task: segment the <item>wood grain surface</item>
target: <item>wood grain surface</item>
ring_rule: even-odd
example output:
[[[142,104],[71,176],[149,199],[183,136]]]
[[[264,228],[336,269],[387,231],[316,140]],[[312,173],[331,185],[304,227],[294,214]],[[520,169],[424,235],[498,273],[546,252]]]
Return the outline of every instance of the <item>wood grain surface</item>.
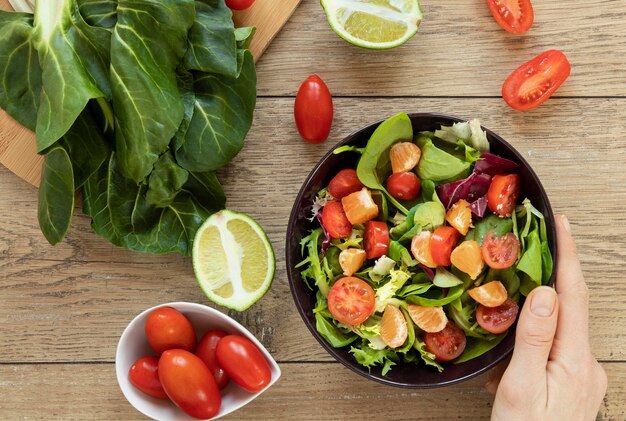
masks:
[[[219,174],[227,193],[229,208],[252,215],[266,230],[277,255],[277,272],[269,294],[244,313],[228,312],[253,332],[278,360],[284,374],[276,386],[246,408],[224,419],[236,420],[358,420],[376,414],[377,420],[434,419],[488,419],[493,399],[484,392],[485,375],[453,387],[422,391],[402,390],[371,383],[333,361],[308,332],[294,306],[287,281],[284,254],[285,231],[293,200],[310,169],[336,142],[363,125],[400,111],[449,113],[467,118],[476,117],[515,146],[539,175],[556,212],[569,216],[590,291],[590,337],[593,351],[609,375],[609,389],[597,418],[603,420],[626,420],[626,285],[623,274],[626,257],[626,136],[626,76],[625,72],[626,7],[619,1],[535,2],[536,21],[528,36],[514,37],[497,28],[483,2],[423,2],[425,21],[420,33],[402,48],[386,52],[369,52],[347,45],[329,30],[318,0],[305,0],[257,64],[260,95],[252,128],[242,152]],[[157,256],[134,253],[113,246],[90,231],[89,221],[78,209],[66,240],[54,247],[47,244],[37,225],[37,191],[0,165],[0,419],[63,420],[68,419],[127,420],[144,418],[125,401],[115,381],[114,354],[120,334],[134,315],[158,303],[181,300],[209,304],[195,283],[190,259],[176,255]],[[523,113],[510,110],[498,95],[502,79],[525,58],[552,47],[565,49],[573,64],[572,75],[557,96],[535,110]],[[329,141],[313,146],[300,140],[293,123],[293,97],[302,79],[316,71],[328,81],[335,98],[335,119]]]

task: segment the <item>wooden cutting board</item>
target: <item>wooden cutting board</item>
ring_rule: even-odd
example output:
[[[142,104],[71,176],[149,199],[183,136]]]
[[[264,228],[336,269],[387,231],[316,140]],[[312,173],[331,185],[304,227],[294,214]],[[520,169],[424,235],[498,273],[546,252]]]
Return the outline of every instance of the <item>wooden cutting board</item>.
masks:
[[[34,186],[39,186],[43,157],[36,154],[35,134],[13,120],[4,110],[0,109],[0,163],[7,167],[11,171]],[[256,61],[258,60],[275,36],[287,21],[301,0],[256,0],[252,7],[244,11],[234,13],[234,19],[236,26],[256,26],[256,32],[250,47]],[[0,0],[0,10],[12,10],[8,0]]]

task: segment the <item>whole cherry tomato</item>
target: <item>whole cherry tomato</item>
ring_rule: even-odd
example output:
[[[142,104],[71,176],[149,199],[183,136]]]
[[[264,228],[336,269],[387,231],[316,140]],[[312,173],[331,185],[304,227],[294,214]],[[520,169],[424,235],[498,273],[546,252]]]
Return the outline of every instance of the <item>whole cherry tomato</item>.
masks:
[[[255,0],[225,0],[226,5],[231,9],[234,10],[244,10],[248,8],[253,4]]]
[[[399,173],[394,173],[387,178],[386,186],[390,195],[399,200],[413,200],[420,192],[421,183],[418,177],[412,172],[397,172]]]
[[[170,349],[183,349],[192,352],[196,344],[196,335],[193,327],[187,318],[177,310],[171,307],[161,307],[152,311],[148,317],[145,326],[145,332],[147,339],[154,351],[160,354],[164,351]]]
[[[213,374],[219,389],[223,389],[229,382],[230,378],[222,368],[218,365],[216,357],[216,350],[218,342],[228,334],[226,332],[218,330],[212,330],[207,332],[206,332],[198,344],[195,353],[207,366]]]
[[[143,392],[153,397],[160,399],[169,399],[163,388],[159,379],[158,370],[159,357],[153,356],[147,356],[139,359],[132,365],[129,371],[129,381],[136,387]]]
[[[160,358],[158,367],[159,377],[164,390],[172,401],[186,413],[194,418],[205,419],[211,418],[218,413],[221,405],[221,394],[210,370],[200,358],[190,352],[180,349],[166,350]]]
[[[216,355],[218,363],[235,382],[245,390],[252,393],[262,390],[271,380],[271,370],[267,361],[264,355],[254,343],[245,337],[238,335],[227,335],[218,342],[216,350]]]
[[[294,106],[294,113],[296,125],[299,132],[303,139],[311,143],[321,143],[327,139],[331,128],[333,117],[333,104],[331,95],[329,89],[321,78],[314,73],[306,79],[300,87],[297,93]]]

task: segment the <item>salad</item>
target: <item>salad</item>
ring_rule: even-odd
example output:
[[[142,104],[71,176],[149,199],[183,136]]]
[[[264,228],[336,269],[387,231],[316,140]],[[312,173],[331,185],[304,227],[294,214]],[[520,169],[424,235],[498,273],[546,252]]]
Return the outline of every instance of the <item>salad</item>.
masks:
[[[478,357],[498,345],[516,320],[521,296],[526,296],[533,288],[549,281],[553,265],[544,217],[524,195],[516,163],[489,152],[489,141],[477,120],[444,126],[433,132],[414,133],[409,115],[401,112],[380,124],[364,148],[344,145],[333,152],[360,154],[356,168],[345,168],[336,173],[328,185],[317,193],[312,209],[315,226],[301,242],[303,259],[298,265],[302,278],[316,293],[317,302],[314,311],[317,331],[333,348],[347,347],[358,363],[368,368],[380,366],[384,376],[398,363],[423,363],[442,372],[444,362],[460,363]]]

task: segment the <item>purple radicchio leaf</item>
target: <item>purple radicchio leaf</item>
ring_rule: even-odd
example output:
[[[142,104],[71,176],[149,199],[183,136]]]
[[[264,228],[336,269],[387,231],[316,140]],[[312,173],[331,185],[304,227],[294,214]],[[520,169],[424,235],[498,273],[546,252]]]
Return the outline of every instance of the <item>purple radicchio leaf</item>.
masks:
[[[470,208],[473,215],[479,218],[480,218],[484,217],[487,207],[487,199],[486,195],[485,195],[470,203],[469,209]]]
[[[420,263],[418,265],[428,277],[431,281],[434,279],[435,275],[435,270],[431,268]]]
[[[508,174],[515,170],[519,167],[517,163],[490,153],[482,153],[479,160],[475,162],[474,173],[487,174],[493,176],[501,174]]]
[[[331,237],[329,233],[324,226],[322,222],[322,212],[318,212],[316,216],[317,219],[320,224],[321,227],[325,236],[325,238],[322,244],[322,249],[321,247],[322,255],[323,256],[325,256],[327,250],[331,243]]]
[[[451,183],[444,184],[437,187],[437,193],[445,208],[449,208],[460,199],[464,199],[471,202],[484,195],[487,193],[491,180],[491,175],[487,174],[478,174],[474,172],[467,178]]]

